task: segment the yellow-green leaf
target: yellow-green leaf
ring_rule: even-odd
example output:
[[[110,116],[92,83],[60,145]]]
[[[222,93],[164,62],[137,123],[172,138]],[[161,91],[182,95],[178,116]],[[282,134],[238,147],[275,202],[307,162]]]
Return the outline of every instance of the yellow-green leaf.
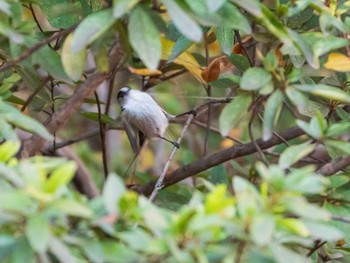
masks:
[[[77,52],[73,52],[72,50],[72,46],[73,34],[69,34],[66,38],[62,48],[61,60],[62,60],[63,67],[68,76],[74,81],[78,81],[83,72],[86,63],[87,55],[86,49],[84,48]]]
[[[343,72],[349,72],[350,70],[350,58],[347,56],[343,54],[339,53],[331,53],[328,55],[328,59],[327,61],[324,65],[325,68],[336,71]]]

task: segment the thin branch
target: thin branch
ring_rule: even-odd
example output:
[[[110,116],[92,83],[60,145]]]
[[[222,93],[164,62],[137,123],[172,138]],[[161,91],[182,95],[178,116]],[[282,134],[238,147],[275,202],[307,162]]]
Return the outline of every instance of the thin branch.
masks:
[[[251,59],[243,42],[242,41],[240,34],[238,30],[234,30],[235,35],[238,42],[243,50],[243,51],[245,54],[248,60],[251,67],[253,66],[253,63]]]
[[[160,190],[164,187],[163,184],[164,179],[172,160],[178,148],[174,146],[166,163],[155,185],[151,195],[149,199],[152,202]],[[189,114],[189,116],[176,142],[179,146],[185,133],[191,122],[195,116],[194,114]]]
[[[29,8],[32,14],[33,18],[37,25],[40,31],[43,32],[43,30],[38,20],[36,15],[32,4],[30,2],[29,4]]]
[[[77,26],[73,26],[71,27],[66,29],[59,32],[55,33],[51,36],[39,42],[30,48],[26,49],[20,56],[11,61],[9,61],[2,66],[0,68],[0,72],[2,72],[14,66],[20,62],[24,60],[30,56],[44,46],[57,39],[58,38],[63,37],[67,35],[73,31],[76,27]]]
[[[345,223],[350,224],[350,218],[346,218],[341,216],[332,216],[332,220],[339,221]]]
[[[113,74],[109,80],[109,84],[108,91],[107,100],[105,108],[105,115],[108,115],[109,113],[109,111],[111,103],[113,91],[115,78],[116,74]]]
[[[313,253],[317,251],[320,248],[328,242],[325,241],[321,242],[321,240],[317,240],[316,239],[315,244],[310,250],[307,254],[306,257],[311,257]]]
[[[102,151],[102,157],[104,172],[105,178],[107,178],[109,172],[108,171],[107,156],[105,138],[105,134],[104,123],[103,125],[101,114],[102,114],[101,109],[101,107],[99,97],[96,91],[94,91],[94,95],[97,103],[98,114],[98,118],[100,135]]]
[[[50,91],[51,99],[51,114],[54,114],[55,112],[55,106],[54,89],[55,85],[51,79],[51,87]],[[56,150],[56,132],[53,132],[53,136],[54,136],[52,144],[53,152],[52,150],[53,154]]]
[[[24,104],[21,109],[22,112],[24,112],[26,108],[27,108],[30,103],[36,96],[45,85],[46,83],[50,78],[50,76],[47,76],[41,83],[28,98]]]
[[[248,128],[249,136],[251,141],[254,145],[260,157],[261,161],[263,161],[266,166],[268,163],[264,154],[259,145],[254,138],[252,130],[252,125],[254,118],[255,114],[253,113],[249,121]]]
[[[211,104],[208,105],[207,118],[207,122],[205,135],[204,142],[203,152],[203,156],[206,156],[207,154],[208,143],[209,139],[211,122],[212,116],[212,108]],[[209,51],[207,37],[207,33],[204,33],[205,54],[206,62],[206,66],[208,66],[209,62]],[[206,91],[209,98],[211,97],[211,86],[208,84],[207,83]]]
[[[240,145],[234,145],[234,146],[220,151],[197,160],[187,165],[181,167],[172,172],[167,176],[165,178],[163,183],[164,187],[174,184],[184,179],[206,170],[217,165],[233,159],[255,153],[257,150],[253,142],[248,143]],[[280,133],[280,136],[286,140],[290,140],[298,137],[304,134],[304,131],[297,127],[294,127]],[[255,141],[260,147],[263,150],[270,148],[283,142],[281,139],[275,136],[266,141],[259,139]],[[156,182],[152,182],[145,185],[133,187],[133,189],[142,194],[149,195],[153,190]]]

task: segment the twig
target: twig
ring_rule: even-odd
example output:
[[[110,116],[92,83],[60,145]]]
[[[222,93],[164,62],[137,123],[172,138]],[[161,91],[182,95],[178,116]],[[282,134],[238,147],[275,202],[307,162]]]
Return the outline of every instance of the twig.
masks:
[[[252,115],[249,121],[248,128],[249,136],[251,141],[254,145],[256,148],[261,160],[263,161],[265,165],[269,165],[268,164],[267,160],[263,152],[258,144],[254,138],[252,130],[252,126],[254,118],[255,118],[257,109],[255,108],[259,106],[259,98],[258,98],[251,107],[252,107]],[[281,139],[278,135],[277,137],[280,139]],[[282,137],[282,141],[284,141],[283,139]]]
[[[29,8],[32,14],[33,18],[37,25],[40,31],[43,32],[43,30],[38,20],[33,7],[31,3],[29,3]]]
[[[98,114],[98,118],[100,135],[102,151],[102,157],[104,172],[105,178],[107,178],[109,172],[108,171],[107,156],[105,140],[105,132],[104,125],[102,121],[101,111],[101,107],[99,97],[96,91],[94,91],[94,95],[97,103]]]
[[[253,63],[249,55],[243,42],[242,41],[240,34],[238,30],[234,30],[235,35],[238,42],[242,48],[248,60],[251,67],[253,66]]]
[[[339,221],[341,222],[350,224],[350,218],[347,218],[339,216],[332,216],[332,220]]]
[[[207,122],[205,135],[204,142],[203,152],[203,156],[205,156],[207,155],[207,151],[210,132],[212,107],[210,103],[208,106],[207,117]],[[205,54],[206,62],[206,66],[208,66],[209,62],[209,51],[207,37],[207,33],[204,33]],[[211,87],[208,83],[206,87],[207,96],[210,98],[211,96]]]
[[[49,43],[57,39],[58,38],[63,37],[67,35],[73,31],[76,27],[77,26],[73,26],[71,27],[56,33],[49,37],[45,39],[44,39],[30,48],[26,49],[20,56],[15,59],[11,61],[9,61],[1,67],[0,68],[0,72],[2,72],[12,67],[25,59],[30,56],[44,46]]]
[[[95,136],[99,134],[100,130],[98,127],[97,129],[95,129],[86,133],[64,141],[56,143],[56,148],[54,149],[60,149],[73,144],[76,143],[77,143],[83,140],[88,139]],[[51,151],[53,150],[52,146],[48,148],[47,151]]]
[[[51,99],[51,114],[54,114],[55,112],[55,106],[54,89],[55,85],[51,79],[51,87],[50,91]],[[56,132],[53,132],[53,136],[54,136],[52,144],[52,148],[53,148],[52,152],[54,153],[56,150]]]
[[[36,96],[45,85],[46,83],[50,78],[50,76],[47,76],[42,82],[34,91],[28,98],[24,104],[21,109],[22,112],[24,112],[26,108],[27,108],[30,103]]]
[[[315,243],[314,248],[313,246],[307,254],[306,257],[311,257],[311,255],[321,247],[327,243],[326,241],[321,242],[321,240],[316,240]]]
[[[242,240],[240,241],[239,241],[236,252],[235,263],[240,263],[242,260],[244,253],[244,251],[246,247],[246,241]]]
[[[236,158],[255,153],[257,150],[253,142],[240,145],[235,145],[231,147],[212,154],[197,160],[189,164],[183,166],[170,173],[169,175],[165,177],[163,184],[164,187],[174,184],[184,179],[206,170],[217,165]],[[293,127],[279,134],[287,141],[298,137],[306,133],[298,127]],[[283,142],[281,139],[275,136],[266,141],[259,139],[255,141],[260,147],[263,150],[270,148]],[[140,186],[133,187],[134,190],[138,192],[143,194],[148,195],[154,190],[155,182],[150,182],[150,183]]]
[[[110,79],[109,80],[109,84],[108,91],[107,100],[105,108],[105,115],[108,115],[111,103],[112,96],[113,92],[114,84],[116,74],[111,73],[113,74],[112,75]]]
[[[171,162],[178,148],[174,146],[166,163],[156,183],[149,199],[152,203],[158,193],[163,187],[163,183],[166,173],[167,172]],[[195,116],[194,114],[190,114],[176,142],[179,146],[181,142],[185,132],[189,126],[191,122]]]

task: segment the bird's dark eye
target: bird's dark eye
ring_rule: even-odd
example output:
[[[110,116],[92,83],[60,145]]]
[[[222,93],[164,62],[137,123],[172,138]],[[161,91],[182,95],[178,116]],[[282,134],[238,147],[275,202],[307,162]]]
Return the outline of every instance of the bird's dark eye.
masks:
[[[124,97],[125,96],[125,92],[123,91],[119,91],[117,95],[118,100],[119,99]]]
[[[130,89],[131,88],[125,87],[127,88],[123,88],[118,92],[117,96],[117,99],[123,98],[129,93]]]

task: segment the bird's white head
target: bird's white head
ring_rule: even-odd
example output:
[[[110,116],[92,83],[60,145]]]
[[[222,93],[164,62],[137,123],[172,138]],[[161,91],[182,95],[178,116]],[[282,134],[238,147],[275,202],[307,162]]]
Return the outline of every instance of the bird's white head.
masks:
[[[128,97],[129,93],[131,89],[130,87],[122,87],[119,91],[117,95],[117,97],[118,101],[121,106],[124,106]]]

